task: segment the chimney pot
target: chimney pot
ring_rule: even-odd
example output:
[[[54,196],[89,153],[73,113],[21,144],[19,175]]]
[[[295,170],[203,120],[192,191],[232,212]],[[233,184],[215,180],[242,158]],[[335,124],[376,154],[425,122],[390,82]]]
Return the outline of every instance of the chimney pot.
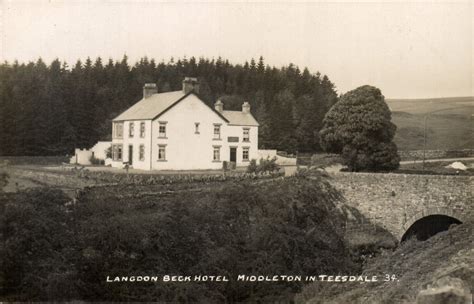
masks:
[[[182,83],[182,89],[184,94],[187,94],[191,92],[199,93],[199,83],[197,78],[193,77],[185,77],[185,78]]]
[[[248,102],[244,102],[242,105],[242,113],[250,113],[250,104]]]
[[[157,85],[154,83],[146,83],[143,88],[143,98],[147,98],[154,94],[157,94],[158,92]]]
[[[218,100],[217,101],[214,106],[215,106],[215,110],[219,112],[220,113],[224,112],[223,111],[224,104],[223,103],[220,99]]]

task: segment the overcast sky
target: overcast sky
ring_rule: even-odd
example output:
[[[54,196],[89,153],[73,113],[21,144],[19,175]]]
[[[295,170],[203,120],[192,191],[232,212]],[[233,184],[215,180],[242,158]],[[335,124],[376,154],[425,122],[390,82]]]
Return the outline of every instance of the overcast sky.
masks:
[[[22,62],[43,58],[48,63],[55,58],[66,61],[71,65],[79,58],[96,57],[120,59],[126,52],[131,63],[145,55],[158,61],[185,56],[223,57],[236,64],[263,55],[267,64],[279,67],[290,63],[326,74],[336,85],[338,92],[342,93],[365,84],[378,86],[387,98],[414,98],[474,95],[473,74],[474,51],[473,47],[474,7],[471,1],[436,1],[412,3],[408,1],[336,2],[284,3],[214,2],[198,3],[138,1],[19,1],[0,0],[0,59],[11,61],[16,59]]]

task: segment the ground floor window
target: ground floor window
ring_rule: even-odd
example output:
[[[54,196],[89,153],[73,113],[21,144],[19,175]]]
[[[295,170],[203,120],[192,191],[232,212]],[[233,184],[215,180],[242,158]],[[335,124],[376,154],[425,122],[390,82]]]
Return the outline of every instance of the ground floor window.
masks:
[[[159,148],[158,151],[158,160],[161,161],[165,161],[166,159],[166,145],[159,145],[158,148]]]
[[[142,143],[139,147],[139,159],[140,161],[144,161],[145,157],[145,147]]]
[[[249,161],[249,147],[243,147],[242,157],[243,161]]]
[[[213,146],[213,161],[220,161],[220,148],[222,147],[218,146]]]
[[[123,145],[121,144],[116,144],[112,145],[112,159],[115,161],[122,161],[122,153]]]

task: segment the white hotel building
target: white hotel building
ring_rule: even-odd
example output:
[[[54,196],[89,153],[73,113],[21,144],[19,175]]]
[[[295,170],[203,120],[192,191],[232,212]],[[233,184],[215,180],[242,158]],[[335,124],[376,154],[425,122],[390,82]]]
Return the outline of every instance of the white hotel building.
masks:
[[[122,168],[125,162],[133,168],[147,170],[179,170],[202,169],[221,169],[223,161],[234,162],[238,166],[246,166],[250,160],[258,158],[258,123],[250,112],[250,106],[246,101],[242,106],[242,111],[228,111],[223,109],[223,104],[219,99],[215,104],[214,108],[208,106],[198,97],[199,91],[199,84],[196,78],[185,77],[182,91],[158,93],[156,84],[145,84],[142,99],[113,120],[112,149],[112,166]]]

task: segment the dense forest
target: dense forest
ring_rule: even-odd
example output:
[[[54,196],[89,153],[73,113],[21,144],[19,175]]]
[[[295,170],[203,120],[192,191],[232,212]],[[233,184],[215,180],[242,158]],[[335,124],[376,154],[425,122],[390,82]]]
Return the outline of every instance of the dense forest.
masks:
[[[320,150],[318,134],[325,114],[338,98],[333,83],[319,73],[312,74],[306,67],[303,71],[293,64],[280,68],[267,66],[262,58],[235,65],[224,59],[187,58],[158,63],[145,57],[132,66],[125,55],[122,60],[104,62],[100,57],[94,60],[89,58],[84,62],[78,61],[72,68],[66,63],[56,59],[48,65],[41,59],[30,63],[6,62],[0,65],[0,155],[63,155],[73,153],[74,148],[89,148],[99,140],[111,140],[111,120],[142,97],[143,83],[157,83],[160,92],[179,90],[185,76],[199,77],[200,83],[200,95],[210,106],[220,97],[228,110],[239,110],[244,100],[250,102],[253,112],[261,126],[259,132],[259,146],[293,153]]]

